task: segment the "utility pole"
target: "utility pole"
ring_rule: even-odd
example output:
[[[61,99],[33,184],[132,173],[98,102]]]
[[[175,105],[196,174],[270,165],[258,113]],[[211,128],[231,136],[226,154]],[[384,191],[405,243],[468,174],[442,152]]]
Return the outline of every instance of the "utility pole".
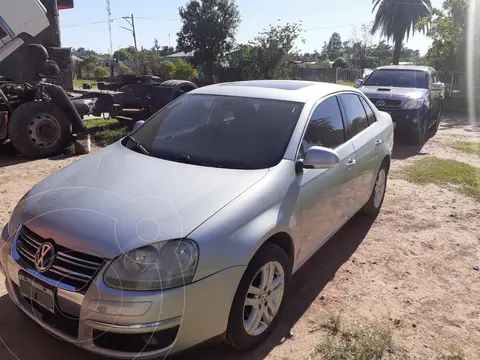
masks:
[[[135,28],[134,17],[132,13],[130,17],[123,17],[124,20],[129,24],[131,28],[129,28],[121,26],[120,27],[131,32],[133,36],[134,41],[134,45],[136,53],[136,71],[138,76],[140,72],[139,63],[139,59],[138,52],[136,35]]]
[[[109,51],[110,55],[113,55],[112,37],[111,22],[111,5],[110,0],[106,0],[106,8],[108,15],[109,34],[109,38],[110,46]]]

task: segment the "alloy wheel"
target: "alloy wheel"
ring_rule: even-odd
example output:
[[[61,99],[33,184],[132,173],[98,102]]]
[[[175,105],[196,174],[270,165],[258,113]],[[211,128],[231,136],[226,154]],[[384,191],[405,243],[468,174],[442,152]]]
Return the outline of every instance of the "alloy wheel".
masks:
[[[375,208],[378,208],[381,204],[382,200],[384,196],[386,185],[386,173],[384,168],[381,168],[377,176],[377,178],[375,184],[374,193],[374,197],[373,201]]]
[[[248,289],[244,304],[243,315],[243,323],[245,331],[252,336],[257,336],[263,333],[269,327],[279,310],[284,295],[285,279],[284,269],[280,263],[273,261],[265,264],[256,274]]]

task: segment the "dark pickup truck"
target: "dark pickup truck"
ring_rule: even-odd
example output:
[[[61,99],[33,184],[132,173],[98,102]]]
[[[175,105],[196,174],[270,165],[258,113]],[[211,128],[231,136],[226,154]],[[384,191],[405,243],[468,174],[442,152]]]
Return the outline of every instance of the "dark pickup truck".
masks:
[[[373,103],[379,110],[389,113],[393,119],[396,135],[401,140],[405,140],[417,145],[424,145],[426,133],[429,129],[434,134],[438,129],[442,114],[442,103],[444,98],[445,88],[444,84],[439,81],[436,71],[432,67],[416,66],[407,66],[393,65],[380,67],[371,72],[365,79],[355,81],[358,87]]]

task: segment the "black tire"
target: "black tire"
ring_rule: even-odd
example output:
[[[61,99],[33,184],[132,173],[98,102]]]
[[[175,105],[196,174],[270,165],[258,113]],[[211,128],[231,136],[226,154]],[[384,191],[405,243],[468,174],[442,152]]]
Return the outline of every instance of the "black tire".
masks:
[[[428,119],[424,119],[422,122],[418,122],[417,128],[413,133],[411,139],[410,139],[413,145],[416,145],[420,146],[424,145],[426,136],[427,123]]]
[[[277,245],[270,243],[266,243],[259,249],[250,262],[241,280],[236,292],[233,302],[228,323],[225,342],[229,345],[238,350],[246,350],[254,348],[262,343],[276,326],[284,308],[290,280],[291,272],[291,266],[287,254]],[[275,261],[282,266],[284,273],[284,290],[282,300],[278,311],[269,326],[259,335],[253,336],[247,333],[244,326],[244,305],[248,290],[252,282],[256,277],[262,267],[268,263]]]
[[[442,105],[439,106],[441,106],[439,112],[438,116],[435,122],[430,128],[429,130],[433,137],[437,132],[441,121],[443,109]]]
[[[19,153],[31,158],[44,158],[60,154],[71,142],[71,125],[67,116],[60,108],[49,102],[34,101],[20,105],[14,112],[9,122],[9,136],[12,144]],[[34,136],[31,132],[30,128],[33,122],[37,120],[41,116],[46,116],[56,122],[50,126],[55,127],[55,136],[52,136],[52,142],[42,145],[33,140]]]
[[[384,199],[386,188],[387,187],[388,169],[387,160],[384,160],[377,174],[374,187],[372,190],[371,196],[361,211],[363,213],[374,219],[379,215]],[[381,195],[380,201],[375,200],[376,195],[377,183],[379,180],[380,175],[383,170],[385,175],[384,177],[383,192]]]

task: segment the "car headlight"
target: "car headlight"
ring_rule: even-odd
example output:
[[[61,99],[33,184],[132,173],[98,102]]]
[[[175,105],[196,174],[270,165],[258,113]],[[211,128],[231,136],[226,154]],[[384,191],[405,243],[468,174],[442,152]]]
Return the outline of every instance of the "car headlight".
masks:
[[[199,255],[198,246],[194,241],[187,239],[165,241],[135,249],[115,259],[109,266],[105,272],[104,277],[104,281],[108,286],[116,289],[137,291],[142,290],[146,291],[163,290],[179,286],[190,283],[193,279],[197,267]]]
[[[404,103],[404,108],[407,109],[417,109],[421,107],[424,103],[424,99],[420,98],[409,98],[405,104]]]

